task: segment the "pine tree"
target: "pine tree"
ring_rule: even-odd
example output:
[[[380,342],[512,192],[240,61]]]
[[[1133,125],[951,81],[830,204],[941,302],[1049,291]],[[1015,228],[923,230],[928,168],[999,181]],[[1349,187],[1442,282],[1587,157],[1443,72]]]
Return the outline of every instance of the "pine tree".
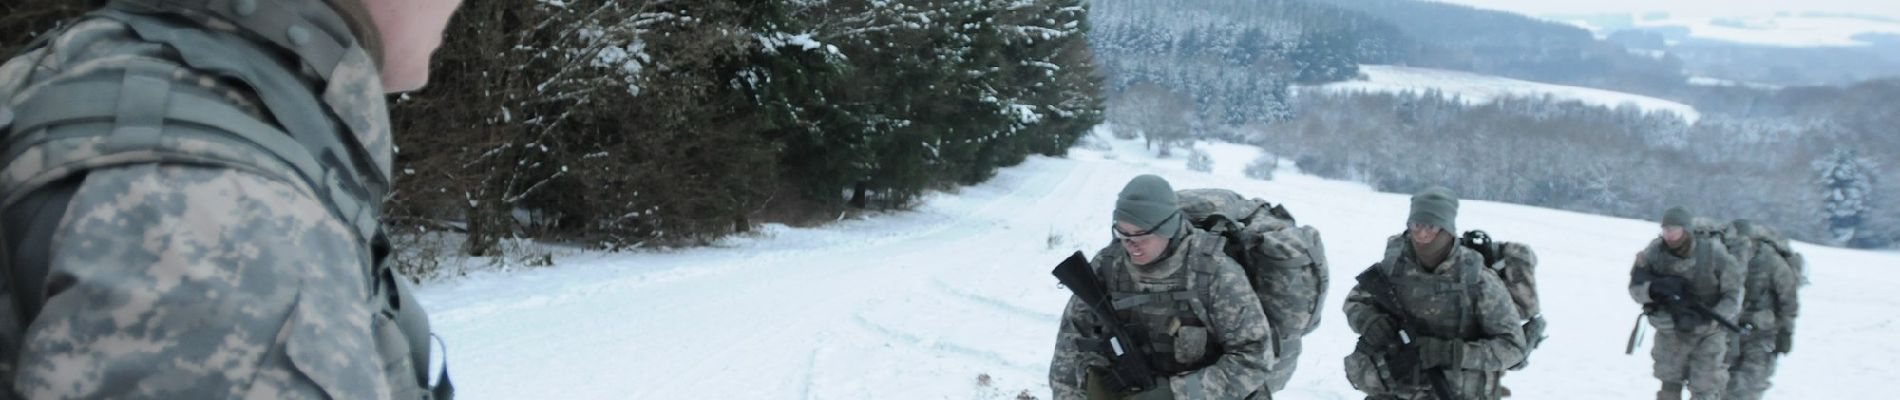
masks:
[[[1858,156],[1854,150],[1837,149],[1827,156],[1812,163],[1818,174],[1817,182],[1823,202],[1821,211],[1823,220],[1836,244],[1850,244],[1861,236],[1867,220],[1872,214],[1874,202],[1874,165],[1872,161]]]

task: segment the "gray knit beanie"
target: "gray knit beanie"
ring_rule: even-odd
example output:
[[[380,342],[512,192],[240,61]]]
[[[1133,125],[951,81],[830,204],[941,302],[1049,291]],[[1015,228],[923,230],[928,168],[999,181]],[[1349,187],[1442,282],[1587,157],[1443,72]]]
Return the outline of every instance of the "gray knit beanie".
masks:
[[[1411,198],[1411,213],[1407,224],[1419,224],[1437,227],[1450,234],[1457,235],[1455,222],[1459,205],[1459,200],[1449,189],[1442,187],[1430,187],[1418,193]]]
[[[1662,226],[1673,226],[1687,229],[1693,227],[1694,215],[1680,205],[1669,209],[1665,212],[1662,221]]]
[[[1155,175],[1141,175],[1131,180],[1118,195],[1113,216],[1116,221],[1129,223],[1150,231],[1172,237],[1179,229],[1181,223],[1180,212],[1175,192],[1167,181]]]

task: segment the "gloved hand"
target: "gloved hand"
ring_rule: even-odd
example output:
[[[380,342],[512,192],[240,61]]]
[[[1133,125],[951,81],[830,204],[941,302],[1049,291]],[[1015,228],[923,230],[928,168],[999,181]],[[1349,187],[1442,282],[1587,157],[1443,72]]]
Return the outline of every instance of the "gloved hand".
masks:
[[[1648,287],[1648,293],[1652,301],[1666,304],[1677,302],[1684,298],[1689,288],[1689,282],[1685,278],[1674,276],[1662,276],[1651,280]]]
[[[1420,354],[1416,345],[1404,345],[1387,352],[1385,356],[1388,371],[1393,378],[1403,383],[1417,383],[1421,366]]]
[[[1787,329],[1783,329],[1778,331],[1777,332],[1775,342],[1775,352],[1778,353],[1785,354],[1791,352],[1793,340],[1792,337],[1792,331]]]
[[[1424,369],[1439,368],[1456,368],[1460,366],[1463,346],[1463,342],[1427,337],[1416,338],[1417,350],[1420,367]]]
[[[1527,344],[1533,348],[1537,348],[1546,337],[1545,333],[1546,322],[1542,315],[1532,317],[1524,326],[1523,330]]]
[[[1395,347],[1400,345],[1398,331],[1397,327],[1390,318],[1379,318],[1374,320],[1365,326],[1363,331],[1359,332],[1364,339],[1370,344],[1381,347]]]

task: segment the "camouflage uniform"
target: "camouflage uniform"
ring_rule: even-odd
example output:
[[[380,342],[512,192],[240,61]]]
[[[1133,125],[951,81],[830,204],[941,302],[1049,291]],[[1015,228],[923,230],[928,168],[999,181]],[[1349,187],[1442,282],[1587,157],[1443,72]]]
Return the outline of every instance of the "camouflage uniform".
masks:
[[[1648,319],[1657,332],[1652,352],[1655,375],[1665,386],[1658,398],[1680,398],[1680,390],[1685,383],[1695,399],[1719,399],[1729,379],[1725,358],[1728,351],[1729,331],[1711,319],[1686,309],[1659,306],[1649,293],[1651,282],[1662,277],[1677,277],[1687,280],[1689,293],[1717,315],[1732,321],[1741,311],[1743,288],[1743,271],[1719,240],[1689,235],[1689,257],[1678,256],[1661,238],[1655,239],[1637,256],[1631,273],[1630,294],[1635,301],[1644,305]]]
[[[1788,349],[1777,349],[1778,334],[1792,341],[1795,320],[1799,307],[1797,295],[1798,276],[1772,244],[1751,235],[1739,246],[1739,252],[1748,254],[1744,288],[1744,299],[1739,323],[1754,328],[1751,332],[1731,342],[1727,359],[1730,377],[1726,398],[1741,400],[1761,399],[1763,393],[1771,386],[1770,379],[1774,372],[1778,355]]]
[[[1157,371],[1167,374],[1167,393],[1176,399],[1239,399],[1263,395],[1269,367],[1265,352],[1273,333],[1240,266],[1222,254],[1222,238],[1189,228],[1189,233],[1181,237],[1166,256],[1146,266],[1133,266],[1121,245],[1111,245],[1094,256],[1090,264],[1115,298],[1120,316],[1149,335],[1150,352]],[[1080,300],[1072,297],[1064,312],[1049,373],[1050,383],[1056,400],[1087,399],[1098,383],[1088,378],[1109,363],[1101,351],[1106,344],[1101,323]]]
[[[421,398],[425,375],[410,355],[426,356],[426,343],[400,334],[386,304],[401,304],[418,313],[412,298],[379,297],[403,280],[381,265],[380,204],[390,178],[391,138],[379,73],[371,55],[353,41],[367,15],[341,15],[319,0],[205,2],[232,8],[215,12],[183,11],[182,1],[121,1],[75,21],[0,68],[0,108],[14,117],[0,182],[8,251],[3,299],[15,303],[0,312],[0,397],[49,398]],[[104,118],[60,118],[101,111]],[[232,15],[258,16],[268,22],[230,19]]]
[[[1524,359],[1527,346],[1521,326],[1524,321],[1504,283],[1495,274],[1485,271],[1481,254],[1463,246],[1452,245],[1448,256],[1436,266],[1425,268],[1414,253],[1412,241],[1403,235],[1389,237],[1384,259],[1366,272],[1383,274],[1396,292],[1396,302],[1407,308],[1401,311],[1386,309],[1363,284],[1356,285],[1346,297],[1344,309],[1350,326],[1361,335],[1355,351],[1344,360],[1349,382],[1373,399],[1433,399],[1437,397],[1426,376],[1412,377],[1399,374],[1425,374],[1424,367],[1440,366],[1452,396],[1461,399],[1497,399],[1501,373]],[[1418,332],[1404,332],[1419,348],[1420,369],[1394,372],[1388,361],[1399,353],[1401,321],[1408,317],[1421,325]]]

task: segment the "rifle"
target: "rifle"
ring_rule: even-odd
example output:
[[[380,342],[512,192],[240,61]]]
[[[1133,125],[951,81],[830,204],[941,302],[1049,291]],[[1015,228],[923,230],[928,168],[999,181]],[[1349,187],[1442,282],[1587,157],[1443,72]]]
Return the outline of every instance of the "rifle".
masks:
[[[1110,364],[1107,387],[1117,392],[1126,393],[1140,392],[1153,387],[1156,373],[1152,370],[1148,355],[1143,351],[1142,336],[1137,327],[1129,326],[1122,322],[1115,313],[1105,287],[1096,276],[1082,252],[1078,251],[1058,265],[1052,272],[1059,282],[1073,292],[1076,297],[1102,321],[1108,330],[1107,347]]]
[[[1660,299],[1657,301],[1667,307],[1678,308],[1686,308],[1704,317],[1709,318],[1725,328],[1742,335],[1748,334],[1753,329],[1738,324],[1721,316],[1699,301],[1692,298],[1683,298],[1678,296],[1673,298],[1666,298]]]
[[[1400,324],[1399,340],[1401,344],[1399,351],[1406,351],[1417,352],[1417,347],[1405,332],[1421,332],[1415,328],[1421,325],[1405,311],[1396,298],[1396,290],[1375,264],[1356,278],[1361,288],[1369,293],[1377,306],[1393,316]],[[1450,384],[1441,366],[1421,371],[1426,376],[1435,395],[1440,399],[1455,399],[1450,388]],[[1412,371],[1392,371],[1395,377]],[[1388,361],[1388,366],[1393,363]]]

